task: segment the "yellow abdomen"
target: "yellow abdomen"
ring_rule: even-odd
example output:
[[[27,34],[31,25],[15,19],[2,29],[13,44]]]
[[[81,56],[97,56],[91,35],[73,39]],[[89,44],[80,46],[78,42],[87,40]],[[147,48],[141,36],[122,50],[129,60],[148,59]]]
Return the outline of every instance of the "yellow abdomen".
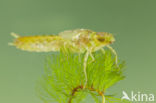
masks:
[[[55,51],[59,51],[61,47],[62,45],[63,47],[64,41],[61,37],[52,35],[46,35],[44,36],[30,36],[16,37],[16,38],[12,44],[13,45],[20,49],[27,51],[43,52]]]

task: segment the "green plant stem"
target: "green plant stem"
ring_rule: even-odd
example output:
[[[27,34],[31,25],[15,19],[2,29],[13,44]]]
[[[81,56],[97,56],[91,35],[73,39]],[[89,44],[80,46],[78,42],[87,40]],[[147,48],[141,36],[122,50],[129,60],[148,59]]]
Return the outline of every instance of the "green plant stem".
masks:
[[[76,92],[78,92],[79,88],[80,90],[84,90],[84,86],[79,86],[75,87],[72,91],[71,96],[68,101],[68,103],[72,103],[73,97],[74,97]],[[102,96],[102,103],[106,103],[105,102],[104,92],[102,91],[97,90],[92,87],[91,88],[87,87],[85,87],[85,89],[89,89],[88,90],[97,92],[98,94]]]
[[[103,93],[102,94],[102,103],[105,103],[105,97]]]
[[[79,86],[77,87],[72,90],[71,97],[69,99],[68,103],[72,103],[72,100],[75,95],[75,94],[78,90],[79,89],[83,89],[83,86]]]

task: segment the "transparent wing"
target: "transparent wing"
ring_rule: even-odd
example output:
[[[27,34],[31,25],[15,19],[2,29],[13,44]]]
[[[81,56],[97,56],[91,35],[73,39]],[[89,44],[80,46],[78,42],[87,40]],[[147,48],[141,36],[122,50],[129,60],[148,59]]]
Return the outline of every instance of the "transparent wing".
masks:
[[[74,30],[66,30],[68,31],[60,32],[58,35],[63,38],[68,40],[72,40],[73,37],[77,35],[77,32]]]
[[[74,30],[69,30],[59,33],[58,35],[63,38],[68,40],[72,40],[74,36],[75,37],[76,37],[80,35],[81,34],[88,34],[93,31],[86,29],[76,29]]]

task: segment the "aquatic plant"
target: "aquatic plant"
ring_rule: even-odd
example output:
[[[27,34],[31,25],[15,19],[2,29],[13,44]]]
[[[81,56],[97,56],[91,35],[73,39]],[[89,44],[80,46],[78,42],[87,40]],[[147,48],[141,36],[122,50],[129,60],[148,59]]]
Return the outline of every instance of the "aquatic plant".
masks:
[[[71,52],[67,50],[68,51],[62,51],[58,53],[52,53],[54,54],[48,56],[45,62],[45,72],[37,88],[38,94],[42,100],[46,103],[84,103],[85,99],[87,99],[88,96],[92,96],[94,100],[94,103],[124,103],[128,102],[124,100],[123,101],[119,98],[115,98],[112,94],[107,93],[107,89],[109,88],[121,80],[122,80],[126,77],[123,74],[124,62],[120,62],[117,67],[115,63],[115,59],[111,52],[107,49],[104,55],[101,51],[100,51],[93,53],[94,57],[95,57],[95,61],[91,62],[92,61],[91,57],[88,58],[87,65],[87,71],[88,81],[84,89],[85,80],[85,76],[83,72],[83,62],[85,54],[86,53],[80,54],[76,54]]]

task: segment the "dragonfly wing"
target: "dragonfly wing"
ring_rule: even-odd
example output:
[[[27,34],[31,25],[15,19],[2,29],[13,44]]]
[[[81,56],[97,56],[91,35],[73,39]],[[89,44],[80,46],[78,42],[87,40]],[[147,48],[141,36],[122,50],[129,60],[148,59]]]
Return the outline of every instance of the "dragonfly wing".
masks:
[[[73,37],[77,35],[77,32],[76,32],[72,30],[66,30],[68,31],[61,32],[58,34],[59,36],[67,40],[72,40]]]
[[[74,38],[78,38],[80,35],[85,36],[90,36],[88,35],[92,34],[93,31],[86,29],[76,29],[74,30],[69,30],[59,33],[59,36],[65,39],[72,40]]]

